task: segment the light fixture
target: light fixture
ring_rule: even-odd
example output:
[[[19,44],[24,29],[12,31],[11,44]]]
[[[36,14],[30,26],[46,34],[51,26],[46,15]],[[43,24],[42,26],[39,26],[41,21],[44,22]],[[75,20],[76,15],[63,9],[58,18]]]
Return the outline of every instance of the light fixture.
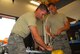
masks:
[[[33,0],[31,0],[30,3],[31,3],[38,6],[39,5],[41,4],[37,1]]]

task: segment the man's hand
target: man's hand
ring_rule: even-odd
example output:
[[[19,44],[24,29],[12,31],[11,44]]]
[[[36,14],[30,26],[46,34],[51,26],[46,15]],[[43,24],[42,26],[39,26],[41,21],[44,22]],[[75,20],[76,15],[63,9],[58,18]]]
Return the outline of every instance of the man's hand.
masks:
[[[53,48],[49,46],[46,47],[46,49],[40,46],[39,47],[40,49],[44,51],[44,50],[51,51],[53,50]]]
[[[39,49],[44,51],[45,49],[43,47],[39,46]]]
[[[62,31],[60,28],[56,33],[55,35],[60,35]]]
[[[51,37],[54,38],[57,36],[55,34],[51,34]]]
[[[51,51],[53,50],[53,48],[49,46],[47,46],[46,50]]]
[[[49,33],[47,33],[47,35],[53,38],[55,38],[55,34]]]

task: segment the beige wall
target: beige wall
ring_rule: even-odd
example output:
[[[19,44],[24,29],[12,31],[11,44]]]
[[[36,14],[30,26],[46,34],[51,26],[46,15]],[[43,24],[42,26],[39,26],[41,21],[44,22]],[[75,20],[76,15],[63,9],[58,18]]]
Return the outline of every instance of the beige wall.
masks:
[[[63,13],[67,16],[73,18],[77,20],[80,20],[80,0],[75,0],[75,1],[59,9],[58,12]]]
[[[17,2],[20,0],[16,1],[16,0],[15,1],[13,5],[12,0],[0,0],[0,13],[5,14],[12,15],[13,16],[17,16],[18,17],[26,12],[30,11],[34,11],[36,8],[37,7],[33,5],[28,3],[24,3],[21,1],[22,2]]]

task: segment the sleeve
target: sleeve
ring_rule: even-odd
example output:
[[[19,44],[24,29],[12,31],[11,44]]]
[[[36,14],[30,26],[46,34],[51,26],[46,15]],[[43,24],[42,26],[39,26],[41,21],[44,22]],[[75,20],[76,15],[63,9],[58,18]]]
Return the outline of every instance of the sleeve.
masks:
[[[25,20],[27,21],[25,22],[29,25],[27,26],[36,26],[36,19],[34,15],[32,14],[28,14],[28,15]]]
[[[64,22],[68,21],[67,16],[63,14],[63,22]]]

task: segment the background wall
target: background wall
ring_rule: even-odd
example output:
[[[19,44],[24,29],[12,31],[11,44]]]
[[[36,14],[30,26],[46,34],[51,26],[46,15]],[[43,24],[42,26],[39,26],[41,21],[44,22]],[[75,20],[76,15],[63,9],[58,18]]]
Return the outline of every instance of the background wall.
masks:
[[[63,13],[67,16],[75,19],[80,20],[80,0],[75,0],[75,1],[59,9],[58,8],[58,12]]]
[[[31,4],[27,3],[26,4],[26,0],[24,0],[24,2],[21,0],[17,1],[19,0],[15,0],[14,4],[12,1],[13,0],[0,0],[0,13],[6,14],[14,16],[18,16],[17,17],[25,13],[26,12],[30,11],[34,11],[36,8],[37,7]]]

